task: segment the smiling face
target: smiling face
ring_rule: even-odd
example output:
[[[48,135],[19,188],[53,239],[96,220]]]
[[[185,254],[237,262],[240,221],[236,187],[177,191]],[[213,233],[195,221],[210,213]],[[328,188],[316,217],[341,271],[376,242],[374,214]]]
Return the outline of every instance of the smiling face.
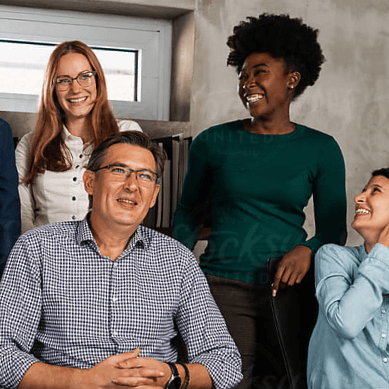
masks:
[[[119,180],[112,176],[107,169],[103,169],[95,173],[89,170],[84,173],[84,182],[85,188],[88,194],[93,196],[93,205],[90,220],[93,228],[105,229],[106,231],[123,232],[130,235],[135,231],[139,224],[143,221],[149,210],[155,204],[159,190],[159,185],[152,181],[151,185],[143,185],[136,179],[136,175],[133,172],[127,179]],[[111,165],[115,165],[126,166],[134,170],[148,170],[156,173],[156,166],[153,154],[148,150],[140,146],[127,144],[115,144],[109,147],[100,167]]]
[[[351,226],[365,239],[367,250],[371,249],[378,240],[379,237],[384,228],[389,225],[389,179],[383,176],[378,175],[371,178],[367,185],[362,192],[362,193],[354,197],[355,205],[355,216]]]
[[[81,87],[77,81],[78,80],[73,80],[68,90],[64,91],[55,90],[58,101],[66,116],[65,123],[68,126],[70,122],[81,119],[82,120],[88,116],[94,107],[96,101],[97,91],[95,78],[93,77],[90,87]],[[62,76],[67,76],[72,78],[76,77],[81,73],[88,71],[93,71],[92,67],[87,58],[83,55],[78,53],[71,52],[62,56],[59,61],[55,78]]]
[[[282,114],[284,115],[289,113],[289,106],[293,95],[292,91],[298,83],[300,76],[298,72],[287,72],[285,63],[283,59],[274,58],[269,53],[252,53],[246,58],[239,76],[239,95],[244,105],[249,111],[251,116],[259,119],[263,121],[272,119],[275,115]]]

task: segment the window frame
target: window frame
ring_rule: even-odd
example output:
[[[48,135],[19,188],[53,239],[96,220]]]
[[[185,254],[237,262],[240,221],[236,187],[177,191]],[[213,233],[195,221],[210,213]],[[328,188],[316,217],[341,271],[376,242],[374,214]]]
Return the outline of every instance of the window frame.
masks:
[[[50,10],[36,9],[0,5],[0,37],[4,39],[56,43],[68,40],[78,39],[91,46],[104,47],[114,47],[138,50],[140,60],[138,93],[141,101],[131,102],[111,102],[115,116],[119,118],[129,118],[159,120],[169,120],[170,82],[172,41],[172,23],[166,20],[124,16],[94,14],[75,11]],[[40,96],[9,94],[0,94],[0,110],[22,112],[36,112]]]

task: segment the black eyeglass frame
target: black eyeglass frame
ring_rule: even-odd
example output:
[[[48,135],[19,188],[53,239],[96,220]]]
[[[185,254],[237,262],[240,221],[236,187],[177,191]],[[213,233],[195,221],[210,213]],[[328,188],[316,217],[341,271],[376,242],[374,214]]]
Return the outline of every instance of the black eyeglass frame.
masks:
[[[135,170],[128,167],[127,166],[119,165],[111,164],[113,165],[108,165],[100,167],[92,171],[96,172],[99,171],[103,169],[109,169],[113,167],[121,168],[127,171],[126,179],[128,179],[130,177],[131,173],[135,173],[136,174],[136,178],[138,181],[138,173],[145,172],[153,174],[155,176],[155,180],[154,183],[157,183],[159,176],[156,172],[151,171],[147,169],[143,169]]]

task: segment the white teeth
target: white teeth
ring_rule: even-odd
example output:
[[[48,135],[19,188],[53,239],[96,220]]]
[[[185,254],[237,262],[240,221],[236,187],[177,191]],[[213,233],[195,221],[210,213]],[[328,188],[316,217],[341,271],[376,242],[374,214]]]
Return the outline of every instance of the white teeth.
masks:
[[[123,202],[130,204],[135,204],[135,202],[131,200],[123,199],[119,199],[116,201]]]
[[[88,98],[86,97],[78,99],[70,99],[68,100],[72,103],[79,103],[84,101]]]
[[[264,97],[263,95],[259,94],[253,94],[255,95],[246,96],[246,99],[248,103],[250,103],[258,101]]]
[[[358,214],[369,214],[370,212],[364,209],[360,209],[362,208],[358,209],[357,209],[355,213]]]

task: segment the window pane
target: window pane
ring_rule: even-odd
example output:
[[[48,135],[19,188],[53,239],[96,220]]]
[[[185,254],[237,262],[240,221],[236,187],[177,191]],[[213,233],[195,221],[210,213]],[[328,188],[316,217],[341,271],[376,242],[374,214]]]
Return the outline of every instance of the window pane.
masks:
[[[0,40],[0,51],[2,54],[2,59],[0,62],[0,93],[40,95],[43,81],[44,73],[50,54],[54,50],[55,44],[31,42],[5,41]],[[106,76],[108,92],[108,96],[110,100],[126,101],[138,101],[137,96],[137,68],[138,56],[136,50],[130,50],[111,48],[98,48],[93,48],[93,49],[101,64]]]
[[[137,52],[135,51],[114,49],[98,48],[93,49],[103,68],[106,77],[109,100],[128,101],[137,101],[136,74],[137,76]]]
[[[0,93],[12,93],[36,95],[40,94],[42,86],[45,68],[49,57],[53,49],[53,45],[45,45],[25,43],[17,43],[0,41],[0,51],[2,54],[2,59],[0,62]]]

